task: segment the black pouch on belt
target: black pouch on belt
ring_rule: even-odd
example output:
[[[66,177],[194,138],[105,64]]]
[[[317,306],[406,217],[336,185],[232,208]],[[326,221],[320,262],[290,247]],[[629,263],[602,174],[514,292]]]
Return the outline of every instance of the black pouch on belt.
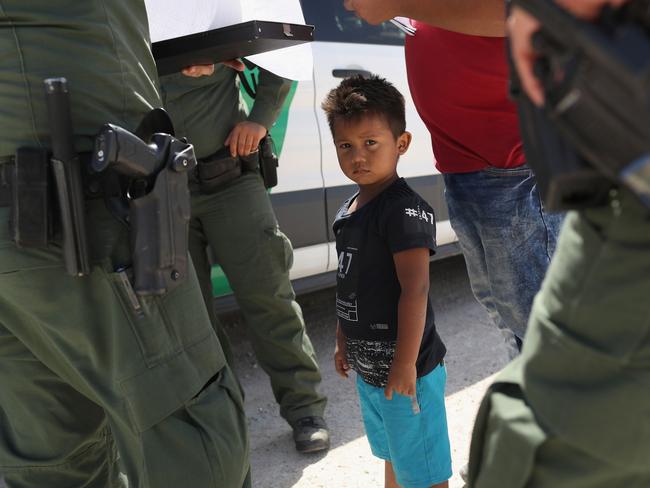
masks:
[[[25,147],[17,149],[11,185],[12,190],[11,221],[11,229],[14,242],[18,247],[45,248],[52,237],[52,201],[49,186],[49,164],[50,158],[47,150],[34,147]]]
[[[275,145],[269,133],[261,141],[259,146],[260,158],[260,168],[264,182],[265,187],[268,189],[277,186],[278,182],[277,169],[279,164],[275,149]]]
[[[232,157],[228,147],[224,147],[208,157],[198,160],[198,164],[197,168],[200,191],[205,194],[210,194],[216,192],[225,184],[238,178],[242,173],[242,165],[238,157]]]

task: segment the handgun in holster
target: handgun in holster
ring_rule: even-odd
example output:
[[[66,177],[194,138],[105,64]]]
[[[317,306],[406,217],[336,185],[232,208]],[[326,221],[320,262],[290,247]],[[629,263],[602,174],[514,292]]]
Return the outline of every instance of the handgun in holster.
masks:
[[[511,92],[518,104],[522,137],[528,161],[534,172],[547,209],[558,210],[586,208],[604,203],[611,188],[617,185],[627,186],[643,202],[650,207],[650,0],[632,0],[616,11],[605,9],[597,22],[590,23],[579,20],[549,0],[512,0],[512,4],[524,8],[541,22],[542,27],[533,37],[533,43],[540,56],[534,68],[546,94],[543,108],[535,107],[522,90],[515,69],[512,73]]]
[[[140,295],[159,295],[169,292],[183,282],[188,273],[188,235],[190,215],[190,195],[188,187],[188,172],[197,165],[192,145],[167,133],[153,133],[146,142],[127,130],[111,124],[105,124],[96,139],[91,164],[92,171],[100,173],[110,170],[128,178],[127,194],[134,277],[134,291]]]

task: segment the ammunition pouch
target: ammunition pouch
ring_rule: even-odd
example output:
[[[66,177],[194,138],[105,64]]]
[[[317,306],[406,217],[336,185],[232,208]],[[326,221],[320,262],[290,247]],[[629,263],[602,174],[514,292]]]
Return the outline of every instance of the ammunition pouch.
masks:
[[[212,155],[206,158],[198,160],[197,173],[200,191],[204,194],[212,194],[218,191],[226,184],[238,178],[242,173],[242,165],[240,158],[231,156],[229,148],[224,147]]]
[[[3,174],[10,194],[5,202],[11,209],[9,223],[13,240],[17,246],[27,248],[45,248],[53,238],[54,228],[53,220],[54,208],[54,201],[51,189],[51,174],[48,151],[40,148],[21,148],[17,150],[14,162],[3,165]]]
[[[277,155],[276,156],[275,146],[270,134],[267,134],[260,143],[260,169],[264,182],[264,184],[267,189],[275,187],[278,183],[277,170],[279,163]]]
[[[275,154],[273,142],[271,136],[267,134],[260,143],[258,150],[246,156],[232,156],[228,147],[224,147],[210,156],[198,160],[197,171],[196,175],[201,193],[206,194],[212,194],[220,190],[228,183],[238,178],[245,173],[259,171],[267,189],[277,185],[277,174],[278,160]]]

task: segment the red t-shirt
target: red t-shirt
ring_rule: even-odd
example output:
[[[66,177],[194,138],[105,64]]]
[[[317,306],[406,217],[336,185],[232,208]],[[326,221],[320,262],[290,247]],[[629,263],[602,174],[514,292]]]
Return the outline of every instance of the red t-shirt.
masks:
[[[520,137],[516,107],[508,98],[508,70],[505,52],[504,38],[466,35],[449,31],[413,21],[417,31],[415,36],[406,36],[406,61],[410,90],[417,109],[430,133],[438,170],[444,173],[461,173],[481,170],[487,167],[512,168],[524,164],[525,160]]]

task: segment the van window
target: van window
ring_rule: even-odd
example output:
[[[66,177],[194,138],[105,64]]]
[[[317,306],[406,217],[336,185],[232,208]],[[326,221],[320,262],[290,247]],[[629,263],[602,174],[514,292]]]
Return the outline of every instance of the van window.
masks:
[[[315,26],[314,41],[397,45],[404,45],[404,34],[388,21],[376,26],[371,25],[359,18],[352,12],[347,11],[343,6],[343,0],[301,0],[304,15],[307,23]]]

